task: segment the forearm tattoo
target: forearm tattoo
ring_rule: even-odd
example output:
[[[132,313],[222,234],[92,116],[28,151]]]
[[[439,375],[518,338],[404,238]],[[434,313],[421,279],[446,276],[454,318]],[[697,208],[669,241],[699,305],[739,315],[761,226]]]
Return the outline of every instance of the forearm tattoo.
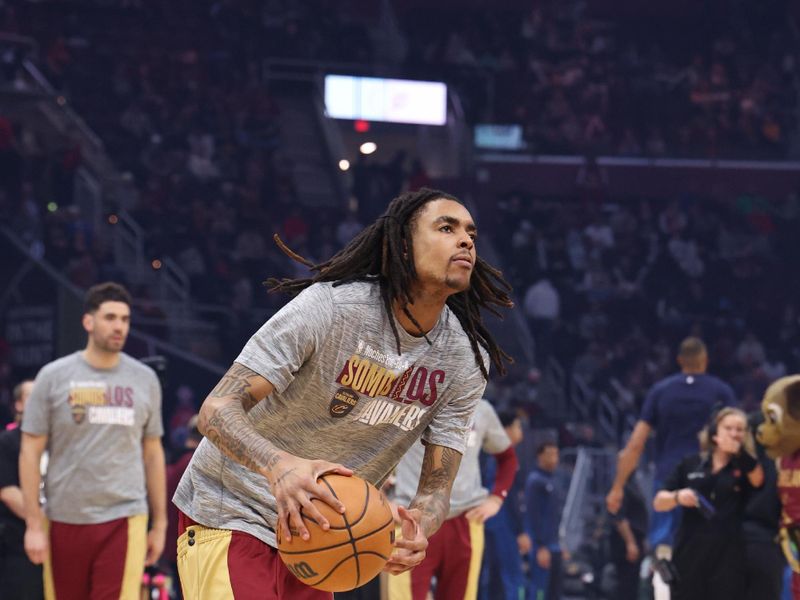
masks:
[[[208,396],[226,401],[210,411],[201,411],[200,424],[207,438],[225,454],[253,471],[271,470],[281,458],[281,452],[271,443],[255,431],[246,414],[263,398],[255,397],[251,392],[251,378],[258,376],[255,372],[239,364],[234,364]]]
[[[208,397],[223,398],[233,398],[239,400],[245,412],[249,412],[263,398],[256,398],[251,394],[250,389],[252,386],[250,379],[258,374],[239,363],[234,363],[210,393]]]
[[[461,454],[454,449],[438,446],[427,446],[425,451],[418,490],[416,496],[408,508],[420,510],[422,514],[421,525],[427,537],[433,534],[441,525],[448,515],[450,502],[450,492],[461,461]]]

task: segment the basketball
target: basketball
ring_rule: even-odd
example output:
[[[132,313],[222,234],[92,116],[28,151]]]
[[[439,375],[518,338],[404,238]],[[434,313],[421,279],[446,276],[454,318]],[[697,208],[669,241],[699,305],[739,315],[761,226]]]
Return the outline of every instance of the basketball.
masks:
[[[371,484],[358,477],[329,474],[318,479],[345,505],[345,512],[341,514],[319,499],[311,500],[329,522],[331,528],[326,532],[310,517],[302,515],[311,537],[306,541],[302,539],[296,531],[292,530],[292,538],[289,542],[282,538],[279,527],[277,537],[279,554],[289,570],[299,579],[309,586],[325,591],[338,592],[354,589],[368,582],[381,571],[392,553],[394,541],[394,526],[392,514],[386,497]]]

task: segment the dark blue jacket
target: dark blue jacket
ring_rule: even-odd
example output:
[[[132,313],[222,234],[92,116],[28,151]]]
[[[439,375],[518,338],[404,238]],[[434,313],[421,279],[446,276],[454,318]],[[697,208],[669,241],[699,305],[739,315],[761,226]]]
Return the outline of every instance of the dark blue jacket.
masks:
[[[562,509],[556,493],[553,474],[536,467],[532,471],[527,479],[525,487],[526,510],[525,515],[525,527],[534,545],[534,550],[542,546],[553,548],[559,547],[558,531]]]

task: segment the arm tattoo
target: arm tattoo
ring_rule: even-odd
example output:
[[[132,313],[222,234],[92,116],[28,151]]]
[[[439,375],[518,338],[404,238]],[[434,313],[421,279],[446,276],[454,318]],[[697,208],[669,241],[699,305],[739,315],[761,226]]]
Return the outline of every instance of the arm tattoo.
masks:
[[[214,398],[226,401],[205,412],[201,409],[200,417],[206,437],[226,455],[254,471],[271,470],[280,459],[282,454],[273,444],[256,432],[246,415],[262,398],[254,397],[250,390],[252,386],[251,379],[258,374],[240,364],[235,363],[208,396]]]
[[[441,526],[449,511],[451,489],[461,461],[461,453],[453,449],[441,446],[427,445],[425,451],[419,485],[416,495],[409,508],[418,508],[422,514],[421,525],[428,538]]]
[[[255,398],[250,392],[251,383],[249,379],[258,374],[244,366],[235,362],[219,382],[209,395],[209,397],[224,398],[235,398],[240,400],[244,408],[245,412],[249,412],[262,398]]]

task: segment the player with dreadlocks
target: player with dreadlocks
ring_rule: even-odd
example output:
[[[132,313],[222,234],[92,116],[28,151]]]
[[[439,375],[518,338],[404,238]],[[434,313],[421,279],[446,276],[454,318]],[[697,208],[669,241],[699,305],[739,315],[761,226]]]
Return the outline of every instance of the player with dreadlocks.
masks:
[[[310,500],[316,497],[341,512],[345,507],[316,479],[325,473],[354,474],[380,485],[412,443],[421,437],[427,443],[418,491],[408,508],[400,508],[403,535],[385,569],[396,575],[422,562],[428,539],[447,517],[450,492],[466,443],[473,413],[486,385],[489,359],[502,374],[507,356],[493,340],[480,315],[483,307],[498,315],[498,307],[510,307],[509,287],[499,272],[476,256],[477,229],[468,210],[454,197],[439,191],[424,189],[394,198],[385,213],[328,261],[313,266],[276,240],[285,252],[314,271],[309,279],[267,281],[272,290],[298,294],[257,331],[201,407],[198,426],[206,438],[197,450],[173,498],[181,513],[178,566],[185,597],[202,597],[331,599],[331,594],[304,586],[284,567],[275,550],[277,527],[290,540],[292,529],[304,539],[310,537],[299,512],[328,528],[328,522]]]

